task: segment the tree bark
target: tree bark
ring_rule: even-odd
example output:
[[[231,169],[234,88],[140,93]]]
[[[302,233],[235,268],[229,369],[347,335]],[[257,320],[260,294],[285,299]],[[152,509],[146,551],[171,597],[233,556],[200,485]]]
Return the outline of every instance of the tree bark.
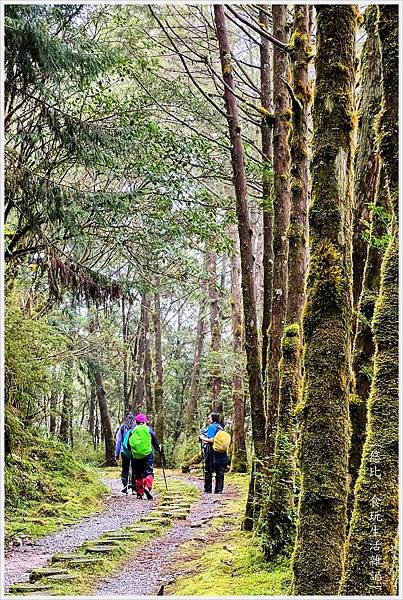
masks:
[[[209,274],[209,281],[208,288],[210,304],[210,321],[212,362],[213,364],[211,374],[211,395],[212,401],[211,403],[212,411],[218,413],[222,416],[223,409],[220,397],[222,383],[222,379],[220,361],[221,341],[220,315],[219,300],[219,294],[217,286],[216,254],[212,251],[208,251],[207,256],[207,266]]]
[[[233,402],[233,432],[232,441],[231,472],[240,473],[246,473],[248,468],[245,435],[245,396],[244,392],[242,356],[243,348],[242,308],[241,293],[239,246],[239,240],[236,225],[231,225],[229,235],[234,243],[234,252],[231,258],[231,302],[232,324],[233,346],[235,365],[236,365],[233,380],[232,398]]]
[[[375,202],[376,186],[380,161],[376,146],[376,140],[374,124],[381,103],[382,91],[380,84],[381,76],[381,60],[378,35],[376,29],[377,16],[378,12],[376,5],[368,5],[365,14],[365,26],[367,37],[362,50],[360,72],[361,93],[358,102],[358,112],[359,118],[357,138],[357,148],[355,158],[354,210],[353,249],[353,308],[357,310],[362,288],[364,269],[367,256],[368,243],[364,237],[365,223],[369,221],[371,203]]]
[[[128,359],[129,347],[129,326],[130,304],[126,310],[125,304],[125,299],[126,298],[122,297],[121,305],[122,311],[122,327],[123,349],[123,399],[124,415],[130,410],[130,401],[129,386],[128,382],[129,378],[129,363]]]
[[[307,285],[307,301],[303,316],[304,352],[304,380],[303,401],[297,409],[302,423],[299,454],[301,471],[301,486],[296,543],[293,560],[293,579],[292,594],[297,595],[337,595],[341,574],[346,527],[347,477],[349,438],[348,398],[351,373],[352,264],[352,160],[354,129],[354,105],[352,92],[355,82],[355,38],[359,13],[356,5],[316,5],[317,23],[316,84],[313,118],[314,122],[312,196],[309,212],[311,254]]]
[[[102,372],[101,372],[99,364],[95,360],[91,362],[91,369],[97,395],[101,422],[101,428],[105,444],[105,466],[116,466],[115,455],[115,442],[111,425],[108,404],[107,404]]]
[[[399,410],[398,365],[399,354],[398,317],[399,296],[398,281],[399,263],[398,240],[398,37],[398,18],[399,10],[397,5],[379,5],[378,29],[382,56],[382,87],[383,99],[378,120],[378,137],[379,151],[387,176],[394,218],[391,238],[382,264],[380,293],[376,303],[373,321],[373,333],[375,344],[374,373],[368,405],[368,427],[360,471],[355,490],[355,501],[349,536],[346,547],[345,571],[340,589],[343,595],[395,595],[393,569],[398,527],[399,467],[399,439],[398,422]]]
[[[305,5],[294,5],[293,31],[289,47],[292,60],[292,74],[293,88],[291,92],[293,102],[292,131],[290,141],[291,163],[291,202],[290,225],[288,231],[289,246],[288,263],[288,297],[286,313],[286,325],[281,343],[280,378],[280,395],[273,472],[265,500],[259,529],[263,536],[263,547],[266,557],[271,558],[279,553],[292,542],[295,531],[295,455],[296,425],[294,412],[301,399],[302,375],[301,365],[302,345],[301,322],[305,298],[304,293],[305,276],[307,267],[308,217],[308,184],[307,119],[310,100],[310,94],[308,78],[308,66],[311,56],[309,21],[309,7]]]
[[[72,404],[72,377],[73,377],[71,364],[67,363],[65,366],[63,395],[62,404],[62,409],[60,419],[59,436],[61,440],[67,444],[71,444],[71,427],[73,407]]]
[[[52,390],[49,402],[50,417],[49,420],[49,429],[50,433],[54,434],[56,433],[57,417],[58,394],[56,390]]]
[[[232,60],[224,9],[224,5],[214,5],[214,12],[223,78],[225,83],[224,96],[226,106],[231,146],[231,156],[236,203],[236,209],[240,247],[242,283],[242,291],[248,379],[251,407],[252,432],[255,456],[253,460],[262,463],[265,457],[265,425],[266,421],[261,363],[253,273],[254,273],[251,234],[247,198],[247,189],[244,159],[244,152],[239,121],[237,102],[234,92],[235,88],[232,70]],[[243,527],[249,530],[253,527],[254,517],[254,486],[256,470],[252,470],[248,500]]]
[[[272,314],[273,274],[273,184],[272,180],[273,174],[273,146],[272,142],[273,120],[266,116],[261,121],[261,141],[263,158],[262,165],[262,195],[263,217],[263,296],[262,319],[262,377],[264,382],[266,377],[267,357],[269,336],[268,331],[271,322]],[[261,101],[262,107],[266,109],[269,114],[273,114],[271,71],[270,42],[262,36],[260,44],[260,63]],[[269,19],[267,15],[267,6],[265,5],[259,12],[259,21],[265,29],[269,31]]]
[[[251,405],[252,427],[255,455],[263,459],[265,452],[265,433],[263,425],[265,421],[264,401],[261,368],[261,360],[258,335],[255,298],[254,292],[252,246],[248,211],[244,156],[236,97],[230,92],[235,90],[232,68],[231,53],[223,5],[214,5],[215,24],[216,24],[223,78],[226,84],[224,92],[231,144],[231,155],[236,202],[236,208],[240,246],[243,306],[245,334],[245,344],[247,359],[247,367]]]
[[[204,339],[206,332],[205,316],[206,306],[206,301],[204,291],[202,289],[199,306],[199,311],[197,323],[193,362],[191,376],[190,396],[187,411],[187,429],[189,433],[189,437],[195,436],[198,431],[198,401],[200,377],[201,361],[202,356]]]
[[[162,445],[164,441],[164,406],[163,373],[162,344],[160,294],[157,290],[154,295],[154,310],[153,315],[154,337],[155,361],[154,403],[155,412],[154,423],[154,427],[157,438]],[[156,453],[155,460],[156,466],[160,466],[160,456]]]
[[[151,346],[150,317],[149,310],[146,314],[146,318],[144,324],[144,335],[145,339],[144,350],[144,362],[143,366],[144,376],[145,405],[146,413],[150,421],[153,421],[154,415],[154,406],[152,388],[152,361]],[[148,305],[151,311],[150,300]]]
[[[287,139],[289,134],[291,123],[291,115],[289,94],[284,80],[288,81],[289,77],[288,55],[281,49],[275,46],[273,53],[273,77],[274,111],[275,122],[273,136],[273,150],[274,194],[273,212],[274,216],[273,225],[273,253],[274,257],[273,276],[273,288],[270,331],[268,349],[266,385],[267,397],[267,422],[266,445],[269,456],[273,456],[279,399],[279,365],[281,354],[281,338],[285,322],[287,301],[288,247],[287,231],[289,226],[290,200],[290,153]],[[287,22],[287,13],[288,9],[286,5],[273,5],[272,9],[273,19],[273,35],[282,42],[288,43]]]
[[[141,299],[140,318],[137,350],[136,363],[136,377],[134,391],[134,408],[137,413],[144,410],[145,383],[144,378],[144,359],[146,343],[146,333],[148,329],[148,314],[150,306],[149,298],[145,292]]]

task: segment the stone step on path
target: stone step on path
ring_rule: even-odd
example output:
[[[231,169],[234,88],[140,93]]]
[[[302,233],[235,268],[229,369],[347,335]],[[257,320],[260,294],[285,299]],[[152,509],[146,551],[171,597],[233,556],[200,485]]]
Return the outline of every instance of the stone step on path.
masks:
[[[208,523],[222,511],[226,498],[224,493],[223,495],[203,494],[199,500],[193,504],[185,521],[175,518],[172,528],[164,535],[153,540],[128,560],[119,573],[104,580],[92,594],[98,597],[113,597],[156,595],[162,586],[172,580],[172,564],[176,561],[181,561],[181,553],[183,544],[191,540],[195,540],[201,544],[208,543],[208,535],[204,532],[208,527]],[[204,485],[201,481],[188,476],[182,477],[186,483],[192,483],[201,491]],[[196,530],[192,525],[197,522]],[[166,495],[164,495],[164,503],[166,500]]]
[[[4,578],[5,590],[7,591],[11,584],[27,582],[29,578],[29,574],[32,569],[46,566],[55,554],[68,553],[79,548],[87,540],[94,540],[104,533],[121,529],[136,522],[155,508],[155,500],[151,501],[137,500],[136,496],[121,494],[121,482],[119,478],[102,480],[110,489],[111,495],[106,497],[102,511],[86,517],[78,523],[68,526],[61,530],[43,537],[36,541],[29,541],[17,548],[7,551],[4,558]]]

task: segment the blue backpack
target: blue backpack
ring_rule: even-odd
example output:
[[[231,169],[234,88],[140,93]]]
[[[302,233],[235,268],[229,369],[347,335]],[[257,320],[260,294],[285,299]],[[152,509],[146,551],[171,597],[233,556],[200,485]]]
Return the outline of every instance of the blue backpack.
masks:
[[[133,427],[132,429],[128,429],[126,433],[124,435],[122,444],[121,449],[121,454],[125,456],[126,458],[131,459],[132,457],[131,451],[129,443],[129,439],[131,434],[134,430]]]

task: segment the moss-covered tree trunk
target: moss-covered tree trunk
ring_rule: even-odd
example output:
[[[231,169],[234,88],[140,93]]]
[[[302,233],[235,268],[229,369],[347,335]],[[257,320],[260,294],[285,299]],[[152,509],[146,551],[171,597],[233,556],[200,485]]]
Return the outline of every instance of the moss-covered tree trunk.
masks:
[[[265,456],[265,416],[264,397],[261,368],[261,359],[257,323],[256,302],[254,292],[253,267],[253,260],[247,198],[247,188],[245,171],[244,152],[241,134],[236,96],[230,91],[235,91],[231,53],[224,9],[224,5],[214,5],[214,12],[223,78],[226,84],[224,88],[224,96],[228,118],[229,131],[231,143],[231,155],[236,203],[236,208],[240,246],[243,311],[245,335],[245,345],[247,360],[247,368],[251,407],[252,429],[255,456],[259,460],[263,460]]]
[[[349,484],[350,488],[348,508],[350,521],[353,505],[354,488],[358,475],[366,433],[367,419],[367,405],[373,373],[373,360],[375,349],[373,337],[372,324],[376,300],[379,294],[381,265],[384,253],[383,241],[386,233],[386,225],[384,219],[389,210],[388,191],[385,179],[385,171],[382,167],[379,177],[378,191],[375,204],[370,216],[371,223],[366,265],[364,270],[362,288],[358,310],[357,324],[353,348],[353,356],[352,363],[354,376],[349,408],[351,424],[351,443],[349,461]]]
[[[242,360],[243,344],[242,309],[240,271],[239,246],[238,234],[236,225],[230,225],[230,237],[234,243],[234,253],[231,257],[231,308],[233,347],[235,362],[235,372],[233,378],[232,389],[233,411],[233,432],[232,439],[231,472],[240,473],[246,473],[248,468],[245,435],[245,402],[243,368]]]
[[[267,557],[272,557],[292,542],[295,530],[295,450],[296,428],[294,413],[296,405],[300,402],[302,381],[301,362],[302,344],[301,325],[302,311],[304,304],[304,287],[307,264],[308,220],[308,169],[307,146],[307,120],[310,97],[308,77],[308,66],[311,56],[309,21],[309,7],[305,5],[295,5],[293,31],[289,47],[292,60],[292,78],[293,86],[290,90],[293,102],[292,133],[290,141],[291,163],[291,202],[290,225],[288,231],[289,246],[288,265],[288,297],[285,327],[281,345],[280,376],[280,395],[274,459],[273,473],[265,499],[259,528],[263,536],[263,548]]]
[[[187,409],[187,429],[190,435],[195,435],[198,429],[198,401],[200,378],[201,361],[203,349],[204,340],[206,332],[206,314],[206,300],[203,292],[200,300],[196,331],[192,369],[189,401]]]
[[[398,5],[379,5],[379,19],[378,28],[381,46],[383,95],[381,110],[378,121],[378,139],[380,156],[387,175],[394,218],[391,238],[382,264],[380,293],[376,303],[372,326],[375,345],[374,372],[368,404],[368,425],[361,466],[355,489],[355,502],[346,549],[345,571],[339,593],[345,595],[394,595],[393,571],[398,525],[398,480],[399,458],[398,413],[399,407],[398,384],[398,275],[399,265],[397,221],[398,217]]]
[[[220,309],[219,302],[220,298],[217,280],[217,258],[215,252],[209,250],[207,254],[207,265],[209,276],[208,290],[210,305],[210,321],[211,343],[211,359],[212,364],[211,371],[211,405],[212,411],[222,414],[222,403],[220,398],[222,382],[221,368],[220,363],[221,340]]]
[[[275,120],[273,134],[273,175],[274,179],[273,208],[273,253],[274,257],[273,274],[273,288],[270,330],[268,348],[266,383],[267,403],[267,439],[266,444],[269,455],[273,454],[274,450],[275,436],[279,399],[279,365],[281,353],[281,339],[285,322],[287,301],[288,253],[288,243],[287,232],[289,224],[290,202],[290,154],[288,139],[291,123],[291,115],[289,94],[285,85],[289,78],[288,53],[275,45],[273,53],[273,91],[274,113]],[[287,13],[288,9],[286,5],[273,5],[272,9],[273,25],[273,34],[279,41],[288,42]]]
[[[273,287],[273,187],[272,179],[273,161],[273,146],[272,141],[273,119],[266,115],[262,117],[261,128],[261,144],[263,157],[262,166],[262,197],[263,219],[263,273],[262,330],[262,376],[264,382],[266,375],[268,344],[269,335],[268,331],[271,321],[271,314]],[[273,115],[272,88],[271,57],[270,42],[262,36],[260,44],[260,87],[261,104],[269,115]],[[269,29],[269,19],[267,11],[270,7],[266,6],[259,10],[259,21],[268,32]]]
[[[303,399],[299,409],[302,423],[299,452],[301,480],[297,534],[293,560],[293,579],[292,592],[296,595],[337,595],[342,569],[343,549],[346,531],[347,475],[349,440],[348,396],[351,374],[352,260],[352,160],[354,129],[355,37],[359,12],[355,5],[317,5],[317,28],[316,85],[313,109],[314,130],[312,168],[312,197],[309,212],[310,238],[310,262],[307,284],[307,300],[303,317],[304,353],[304,380]]]
[[[376,29],[377,14],[378,10],[376,5],[368,5],[365,14],[365,27],[367,35],[361,54],[359,78],[361,90],[357,105],[359,119],[357,137],[357,147],[355,157],[354,210],[353,237],[353,308],[357,309],[361,293],[365,265],[367,257],[367,238],[363,235],[365,230],[365,222],[369,222],[370,206],[375,200],[377,178],[379,169],[379,157],[376,146],[374,123],[381,101],[381,87],[379,83],[381,79],[381,60],[378,35]]]
[[[92,366],[92,372],[95,384],[98,399],[98,403],[100,414],[101,428],[105,445],[105,466],[116,466],[115,455],[115,442],[111,425],[109,410],[106,398],[106,394],[104,385],[103,376],[97,361],[93,361]]]
[[[157,290],[154,294],[153,326],[154,328],[154,348],[155,358],[154,362],[155,366],[154,397],[154,428],[157,438],[162,445],[164,441],[164,400],[163,377],[162,341],[161,322],[161,317],[160,294]],[[160,466],[160,456],[156,453],[155,460],[156,466]]]

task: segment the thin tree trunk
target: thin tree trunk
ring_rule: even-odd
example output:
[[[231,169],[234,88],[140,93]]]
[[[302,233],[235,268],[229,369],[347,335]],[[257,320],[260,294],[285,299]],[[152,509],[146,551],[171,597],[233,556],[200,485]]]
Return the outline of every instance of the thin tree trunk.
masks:
[[[157,290],[154,295],[154,309],[153,314],[154,336],[155,362],[154,402],[155,413],[154,422],[154,427],[157,438],[162,445],[164,441],[164,401],[163,378],[162,340],[161,325],[161,317],[160,294]],[[156,466],[160,466],[160,456],[156,453],[155,460]]]
[[[285,323],[287,300],[288,247],[287,231],[289,224],[290,202],[290,153],[287,139],[289,134],[291,123],[291,115],[289,94],[284,80],[289,81],[288,55],[281,49],[274,47],[273,60],[273,81],[275,126],[274,124],[273,143],[274,168],[273,243],[274,264],[273,271],[273,289],[270,330],[268,350],[266,386],[267,394],[267,438],[266,445],[269,456],[273,456],[279,399],[279,365],[281,354],[281,339]],[[288,42],[287,23],[287,5],[273,5],[272,9],[273,17],[273,35],[282,42]]]
[[[241,135],[236,96],[232,93],[235,89],[232,68],[231,53],[224,9],[224,5],[214,5],[214,12],[223,78],[225,82],[224,95],[227,113],[231,145],[231,155],[236,202],[236,209],[240,246],[243,306],[248,379],[251,406],[252,431],[255,456],[254,460],[263,461],[265,457],[265,409],[257,319],[256,302],[254,291],[252,244],[249,219],[243,145]],[[251,476],[251,482],[244,528],[249,530],[253,523],[254,516],[251,512],[253,506],[254,476],[254,471]]]
[[[371,224],[367,258],[363,278],[362,290],[359,305],[356,331],[353,348],[353,359],[352,363],[354,375],[353,390],[351,395],[349,408],[352,432],[349,462],[350,489],[348,506],[350,519],[353,506],[354,487],[358,476],[366,434],[367,418],[367,404],[369,396],[373,369],[373,360],[375,349],[372,328],[372,322],[376,300],[379,294],[381,265],[384,253],[383,247],[378,246],[377,240],[382,238],[385,234],[385,224],[377,215],[376,209],[380,207],[386,212],[389,206],[387,184],[385,180],[385,171],[382,167],[379,176],[378,192],[375,207],[371,214]],[[372,5],[376,10],[378,6]]]
[[[363,234],[370,215],[371,204],[375,201],[376,187],[380,161],[376,146],[374,123],[381,103],[382,91],[380,84],[381,76],[381,60],[378,35],[376,29],[377,16],[378,12],[376,5],[368,5],[365,14],[365,25],[367,36],[361,55],[360,77],[361,91],[358,103],[358,110],[359,120],[357,138],[357,148],[355,158],[354,210],[353,241],[353,309],[357,309],[362,288],[364,268],[367,257],[367,241]]]
[[[52,390],[49,403],[50,403],[49,409],[50,409],[49,429],[50,433],[55,434],[56,432],[56,428],[57,420],[56,422],[57,413],[58,397],[58,393],[56,390]]]
[[[146,342],[146,332],[148,320],[149,302],[148,296],[144,293],[141,299],[140,318],[137,350],[136,363],[136,377],[134,391],[134,402],[135,412],[139,412],[144,409],[144,397],[145,393],[144,372],[144,358]]]
[[[123,296],[122,299],[121,305],[122,311],[122,327],[123,349],[123,399],[124,415],[128,412],[130,408],[130,398],[128,382],[129,378],[128,352],[129,352],[128,344],[129,340],[129,324],[130,304],[126,310],[125,304],[125,299]]]
[[[196,336],[195,340],[194,353],[191,376],[190,396],[187,411],[187,429],[189,433],[189,437],[195,435],[198,430],[198,401],[200,378],[201,360],[202,356],[204,339],[206,332],[205,316],[206,306],[205,294],[202,292],[200,299],[198,319],[197,320]]]
[[[347,478],[349,439],[348,399],[351,374],[352,262],[352,160],[354,128],[355,39],[359,13],[356,5],[317,5],[316,89],[313,116],[314,125],[312,199],[309,212],[311,254],[307,286],[307,301],[303,317],[304,351],[304,381],[303,402],[298,409],[302,424],[300,443],[301,486],[297,535],[293,561],[293,581],[292,594],[297,595],[337,595],[341,574],[346,530]]]
[[[242,356],[243,348],[242,307],[241,292],[241,270],[239,254],[239,241],[236,225],[231,225],[229,235],[234,243],[234,253],[231,257],[231,302],[232,324],[233,346],[236,368],[233,378],[233,388],[232,392],[233,406],[233,432],[232,443],[231,472],[242,473],[246,473],[248,468],[245,435],[245,396],[244,392]]]
[[[267,557],[272,558],[292,542],[295,530],[295,456],[296,424],[294,416],[295,408],[301,400],[302,374],[301,367],[302,343],[301,322],[304,303],[304,287],[307,262],[308,220],[308,185],[307,118],[310,99],[308,80],[308,66],[311,56],[309,21],[309,7],[305,5],[295,5],[293,31],[290,43],[293,87],[291,91],[293,103],[293,114],[292,133],[290,142],[291,158],[291,202],[290,225],[288,232],[289,244],[288,267],[288,296],[285,327],[281,345],[280,378],[280,396],[273,471],[269,490],[262,514],[262,522],[259,527],[263,537],[263,548]]]
[[[71,440],[71,430],[70,432],[73,407],[72,406],[72,367],[70,363],[65,364],[64,385],[61,416],[60,421],[59,436],[61,440],[67,444],[70,444]]]
[[[210,304],[210,319],[211,341],[212,360],[213,364],[211,376],[211,383],[212,411],[222,414],[223,410],[222,403],[220,397],[222,383],[222,379],[220,363],[221,337],[219,299],[219,294],[217,286],[216,254],[212,251],[208,251],[207,256],[207,265],[209,273],[209,281],[208,288]]]
[[[272,143],[273,121],[269,116],[265,116],[261,123],[261,141],[263,157],[262,170],[262,195],[263,217],[263,296],[262,319],[262,377],[265,382],[266,375],[268,344],[268,329],[270,325],[272,316],[273,274],[273,187],[272,183],[273,163],[273,147]],[[260,51],[261,103],[263,108],[267,110],[270,116],[273,112],[271,76],[270,43],[266,38],[261,36]],[[259,12],[259,21],[268,32],[269,29],[269,19],[267,15],[268,6],[265,5]]]
[[[109,412],[104,385],[103,376],[97,361],[92,361],[91,365],[92,375],[94,379],[95,386],[98,399],[98,404],[100,413],[101,427],[105,444],[105,466],[116,466],[115,455],[115,442],[112,430]]]
[[[393,579],[394,561],[398,528],[399,476],[399,398],[398,375],[399,344],[398,319],[399,294],[398,283],[399,262],[398,241],[398,83],[398,29],[399,9],[397,5],[379,5],[379,18],[378,27],[382,59],[383,100],[378,121],[378,137],[379,151],[387,176],[394,218],[391,238],[382,264],[380,293],[376,303],[373,321],[373,333],[375,344],[374,373],[368,405],[368,427],[360,471],[355,491],[355,502],[346,550],[345,571],[340,589],[343,595],[368,595],[391,596],[396,593]]]
[[[92,439],[94,448],[95,450],[97,445],[96,442],[95,428],[96,412],[96,392],[95,385],[91,377],[89,377],[90,385],[90,397],[89,416],[88,429]]]
[[[149,310],[146,314],[144,337],[145,335],[144,354],[144,379],[145,403],[146,413],[150,421],[153,421],[154,413],[154,408],[152,388],[152,362],[151,345],[150,316],[149,312],[151,309],[149,300]]]

